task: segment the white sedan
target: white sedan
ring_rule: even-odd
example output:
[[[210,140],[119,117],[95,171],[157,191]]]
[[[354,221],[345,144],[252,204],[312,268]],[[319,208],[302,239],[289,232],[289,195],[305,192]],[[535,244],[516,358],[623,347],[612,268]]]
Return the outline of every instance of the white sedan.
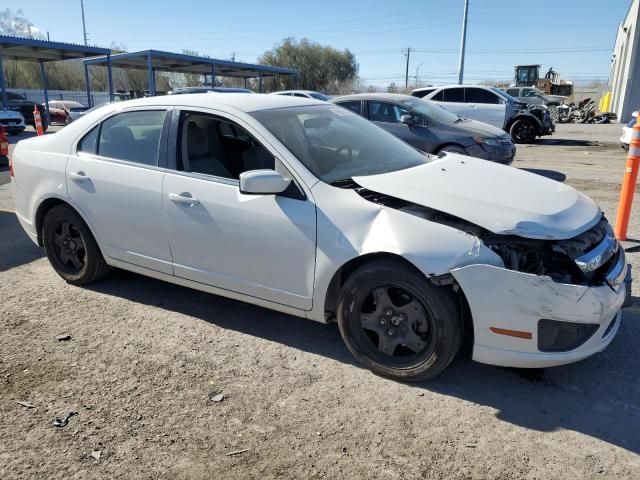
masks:
[[[501,366],[544,367],[577,361],[605,349],[617,333],[630,279],[623,249],[612,236],[610,226],[595,203],[571,187],[521,170],[455,154],[435,157],[421,153],[349,110],[322,102],[275,95],[195,94],[149,98],[112,104],[94,110],[56,134],[20,141],[14,152],[12,186],[18,219],[32,240],[43,247],[55,271],[71,285],[84,285],[102,278],[115,267],[321,322],[337,322],[347,347],[359,361],[378,374],[406,381],[437,376],[456,357],[465,336],[472,340],[474,360]]]

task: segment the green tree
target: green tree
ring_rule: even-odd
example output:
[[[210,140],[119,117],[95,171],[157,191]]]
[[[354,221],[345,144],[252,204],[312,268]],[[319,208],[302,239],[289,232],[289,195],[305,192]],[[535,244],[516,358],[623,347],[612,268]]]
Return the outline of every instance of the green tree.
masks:
[[[297,42],[294,38],[286,38],[275,48],[266,52],[259,58],[258,62],[263,65],[277,66],[295,69],[299,71],[299,88],[322,91],[331,95],[345,89],[343,85],[347,82],[351,84],[357,80],[358,66],[354,54],[347,49],[340,51],[331,47],[322,45],[304,38]],[[294,80],[288,76],[283,76],[273,82],[265,82],[265,89],[285,89],[294,87]]]

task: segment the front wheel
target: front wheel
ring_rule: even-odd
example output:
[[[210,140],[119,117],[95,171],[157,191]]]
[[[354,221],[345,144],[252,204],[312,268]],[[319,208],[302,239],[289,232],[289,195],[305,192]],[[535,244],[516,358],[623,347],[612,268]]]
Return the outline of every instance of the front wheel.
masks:
[[[517,144],[529,144],[534,142],[538,134],[538,129],[535,123],[531,120],[523,117],[522,119],[516,120],[511,127],[510,132],[513,142]]]
[[[355,358],[376,374],[402,381],[419,381],[435,377],[449,365],[457,353],[463,341],[461,314],[454,294],[450,291],[432,284],[420,273],[398,262],[385,260],[370,263],[358,269],[347,280],[342,290],[338,308],[338,323],[343,340]]]
[[[95,281],[107,275],[109,269],[91,232],[79,214],[67,205],[59,205],[51,209],[44,218],[42,229],[42,239],[47,256],[56,273],[67,282],[74,285],[84,285]]]

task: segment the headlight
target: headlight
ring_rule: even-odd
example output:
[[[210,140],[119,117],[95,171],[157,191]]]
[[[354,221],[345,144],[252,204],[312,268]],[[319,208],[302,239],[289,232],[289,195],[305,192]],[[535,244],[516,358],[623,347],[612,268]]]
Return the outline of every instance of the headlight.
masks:
[[[494,138],[474,137],[473,136],[473,140],[477,143],[482,145],[482,144],[496,147],[500,145],[500,143],[498,139]]]

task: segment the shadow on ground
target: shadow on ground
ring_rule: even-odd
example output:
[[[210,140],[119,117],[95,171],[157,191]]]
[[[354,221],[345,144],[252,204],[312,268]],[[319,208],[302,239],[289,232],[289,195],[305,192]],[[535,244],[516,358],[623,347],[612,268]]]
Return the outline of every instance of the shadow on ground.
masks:
[[[44,255],[44,251],[32,242],[22,228],[14,212],[4,211],[0,210],[0,272],[28,263],[40,258]]]
[[[640,300],[636,298],[632,307],[626,311],[618,336],[605,352],[576,364],[544,370],[518,370],[493,367],[472,362],[463,352],[438,379],[414,385],[419,388],[497,409],[496,418],[526,428],[545,432],[561,429],[573,430],[608,442],[636,453],[640,453],[640,389],[637,379],[640,366],[637,344],[640,339]],[[228,299],[161,282],[125,272],[117,272],[108,279],[92,287],[96,291],[192,316],[217,326],[276,342],[294,348],[335,359],[358,368],[343,343],[336,325],[325,325],[275,312]]]
[[[553,170],[546,169],[526,168],[519,168],[522,170],[539,175],[543,176],[550,179],[560,182],[564,182],[566,179],[566,175],[560,172]]]
[[[548,137],[544,137],[546,138],[541,138],[535,143],[539,145],[554,146],[608,146],[602,142],[596,141],[574,139],[567,139]]]

